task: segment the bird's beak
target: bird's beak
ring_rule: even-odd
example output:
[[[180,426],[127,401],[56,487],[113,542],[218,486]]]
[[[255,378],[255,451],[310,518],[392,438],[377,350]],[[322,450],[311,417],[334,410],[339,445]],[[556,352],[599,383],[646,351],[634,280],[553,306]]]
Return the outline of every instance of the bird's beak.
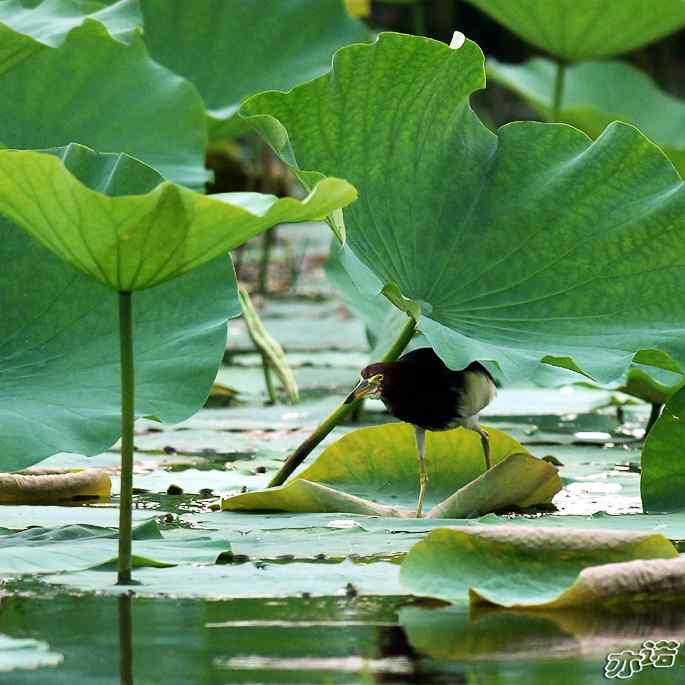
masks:
[[[349,404],[359,399],[360,399],[373,392],[375,388],[375,384],[371,383],[369,379],[362,379],[345,400],[343,404]]]

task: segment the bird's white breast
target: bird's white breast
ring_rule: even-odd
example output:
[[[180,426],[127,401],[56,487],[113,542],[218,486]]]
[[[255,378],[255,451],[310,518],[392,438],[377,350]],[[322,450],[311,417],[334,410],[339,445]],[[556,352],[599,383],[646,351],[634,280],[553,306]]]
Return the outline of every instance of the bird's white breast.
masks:
[[[465,379],[464,386],[459,401],[458,412],[461,417],[466,418],[475,416],[487,406],[496,397],[496,387],[490,378],[486,374],[468,370],[464,372]]]

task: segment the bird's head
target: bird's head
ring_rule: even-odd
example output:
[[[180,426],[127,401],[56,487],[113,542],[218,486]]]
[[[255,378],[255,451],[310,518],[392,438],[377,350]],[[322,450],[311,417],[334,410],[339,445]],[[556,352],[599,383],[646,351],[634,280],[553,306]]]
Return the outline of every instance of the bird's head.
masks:
[[[344,403],[347,404],[365,397],[371,397],[378,398],[382,396],[384,374],[386,365],[382,363],[374,363],[361,370],[361,378],[358,384],[348,396]]]

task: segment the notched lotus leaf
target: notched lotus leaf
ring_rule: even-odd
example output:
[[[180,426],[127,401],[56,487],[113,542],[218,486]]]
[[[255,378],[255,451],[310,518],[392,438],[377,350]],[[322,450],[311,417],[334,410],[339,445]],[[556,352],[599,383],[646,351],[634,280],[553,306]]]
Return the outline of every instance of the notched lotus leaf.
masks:
[[[567,61],[575,61],[615,55],[632,50],[662,37],[685,26],[685,4],[679,0],[660,0],[657,8],[641,0],[513,0],[467,0],[529,42]]]
[[[84,499],[109,498],[111,491],[111,478],[104,472],[97,469],[87,469],[61,473],[44,473],[39,470],[20,473],[0,473],[0,504],[37,504],[62,503]]]
[[[73,144],[52,154],[30,151],[0,150],[0,213],[25,230],[62,259],[102,283],[118,291],[133,291],[149,288],[175,278],[227,252],[276,224],[320,219],[335,209],[344,206],[356,198],[355,190],[347,182],[335,179],[323,179],[303,201],[249,193],[238,193],[204,196],[165,180],[144,195],[127,195],[130,177],[151,180],[155,173],[140,162],[125,155],[101,154]]]
[[[685,511],[685,459],[683,459],[683,446],[685,439],[685,388],[681,388],[667,403],[660,417],[650,431],[644,445],[641,457],[641,473],[640,486],[643,509],[649,513]]]
[[[605,564],[616,565],[620,574],[624,562],[654,559],[675,559],[679,555],[673,544],[661,534],[596,529],[588,530],[576,528],[553,529],[530,526],[503,526],[494,527],[444,528],[433,531],[411,549],[402,565],[401,582],[415,594],[455,601],[471,598],[505,606],[554,606],[575,583],[583,570]],[[588,601],[591,591],[582,589],[571,592],[560,606],[571,606]],[[613,591],[598,592],[593,596],[599,601],[608,601],[618,593]]]
[[[642,71],[628,64],[617,61],[587,62],[566,67],[559,120],[581,129],[593,138],[599,136],[606,126],[616,119],[635,125],[659,145],[669,157],[681,174],[685,174],[685,132],[681,123],[685,120],[685,102],[665,93]],[[520,95],[545,119],[552,119],[554,86],[556,74],[556,64],[549,60],[537,58],[520,65],[504,64],[489,58],[487,62],[488,76]]]
[[[640,349],[664,350],[679,366],[685,362],[685,300],[680,296],[685,250],[685,187],[664,153],[632,126],[614,122],[595,142],[570,125],[515,122],[490,133],[469,107],[470,94],[484,86],[484,59],[479,47],[467,40],[458,51],[430,39],[385,33],[372,45],[349,46],[337,52],[331,73],[286,93],[263,93],[246,100],[240,111],[302,179],[330,174],[347,179],[359,189],[360,201],[344,210],[348,248],[371,276],[356,284],[377,293],[387,284],[395,284],[403,297],[421,305],[420,331],[450,368],[465,368],[472,360],[495,361],[508,379],[533,376],[542,360],[575,369],[602,383],[619,379]]]
[[[410,517],[414,515],[418,494],[418,462],[413,429],[406,424],[397,423],[357,430],[344,436],[326,449],[313,464],[283,486],[234,496],[222,501],[225,510],[274,510],[304,512],[339,512],[386,516]],[[426,459],[429,482],[426,503],[437,505],[429,512],[428,517],[460,518],[479,515],[508,507],[527,506],[549,502],[562,485],[554,466],[532,456],[515,440],[501,431],[489,428],[493,468],[483,475],[484,459],[479,436],[472,431],[460,428],[451,431],[426,433]]]

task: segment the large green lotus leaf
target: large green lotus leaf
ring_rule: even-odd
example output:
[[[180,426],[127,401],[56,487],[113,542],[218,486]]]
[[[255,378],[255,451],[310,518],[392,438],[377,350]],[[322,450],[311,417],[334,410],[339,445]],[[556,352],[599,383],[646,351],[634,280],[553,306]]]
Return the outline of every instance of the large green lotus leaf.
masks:
[[[662,37],[685,26],[685,4],[680,0],[655,0],[649,3],[638,0],[467,0],[529,42],[565,60],[574,61],[612,56],[632,50]]]
[[[84,23],[86,17],[104,24],[111,35],[120,39],[129,41],[133,32],[141,23],[140,9],[137,0],[120,0],[113,2],[100,2],[96,0],[33,0],[30,4],[25,0],[0,0],[0,22],[18,33],[29,36],[38,42],[54,47],[61,45],[70,31]]]
[[[685,389],[680,389],[667,403],[660,417],[652,428],[645,443],[641,457],[641,478],[640,482],[641,496],[644,510],[648,512],[668,512],[685,511],[685,461],[682,457],[682,446],[685,439]]]
[[[584,63],[567,67],[559,120],[578,127],[592,137],[597,137],[611,121],[618,120],[634,124],[661,146],[682,175],[685,171],[685,103],[661,91],[648,75],[631,65],[616,61]],[[493,59],[487,60],[487,70],[492,79],[519,94],[546,119],[552,119],[553,100],[556,66],[551,60],[537,58],[520,65],[503,64]]]
[[[6,216],[67,262],[102,283],[120,291],[142,290],[169,281],[227,252],[276,224],[319,219],[356,198],[355,190],[345,181],[330,179],[322,180],[304,201],[254,193],[234,193],[206,196],[161,179],[149,167],[126,155],[100,154],[79,145],[70,145],[59,153],[60,158],[34,151],[0,150],[0,215]],[[136,180],[144,178],[145,194],[131,194]],[[155,174],[158,185],[151,189],[150,176]]]
[[[326,449],[315,462],[283,486],[234,496],[223,500],[223,509],[236,511],[269,510],[304,512],[340,512],[395,517],[413,517],[418,497],[418,461],[413,429],[407,424],[394,424],[360,429],[344,436]],[[484,459],[479,436],[474,432],[462,428],[443,432],[428,432],[426,440],[426,463],[430,481],[425,503],[434,506],[427,516],[438,518],[464,518],[515,506],[524,507],[549,502],[562,486],[555,468],[546,462],[533,457],[515,440],[501,431],[490,429],[492,468],[484,474]]]
[[[603,383],[620,377],[640,348],[664,349],[680,364],[685,358],[685,303],[679,294],[685,251],[685,191],[675,170],[660,150],[635,128],[616,122],[593,143],[583,133],[567,125],[520,122],[504,126],[494,136],[469,108],[469,94],[484,86],[484,60],[480,49],[469,40],[458,50],[429,39],[383,33],[374,45],[345,47],[336,54],[332,73],[284,93],[263,93],[249,99],[240,110],[309,185],[322,174],[345,177],[358,188],[361,200],[344,213],[349,246],[366,269],[365,285],[371,292],[394,287],[421,307],[419,327],[441,358],[452,368],[462,368],[475,359],[497,361],[506,377],[532,376],[541,359],[584,371]]]
[[[84,24],[71,30],[58,47],[45,45],[0,23],[0,88],[4,94],[0,101],[0,143],[7,147],[21,149],[49,148],[77,141],[98,150],[124,152],[144,161],[160,171],[164,177],[191,187],[202,188],[209,175],[203,164],[207,138],[204,104],[193,85],[153,61],[138,35],[129,46],[111,38],[102,22],[87,18]]]
[[[579,575],[587,568],[638,560],[663,559],[678,559],[678,552],[672,543],[661,534],[627,531],[567,529],[557,530],[528,526],[501,526],[493,527],[447,528],[434,530],[412,548],[402,563],[400,579],[403,585],[416,594],[454,601],[472,598],[506,606],[571,606],[575,604],[591,604],[586,585],[578,587]],[[607,584],[606,600],[612,595]]]
[[[247,96],[264,90],[289,88],[320,75],[329,69],[332,55],[342,45],[369,40],[370,32],[362,22],[354,19],[346,12],[343,0],[261,0],[257,2],[238,0],[199,0],[170,3],[166,0],[141,0],[146,45],[155,60],[194,83],[205,100],[210,119],[210,135],[214,139],[233,135],[240,130],[240,121],[236,115],[238,104]]]
[[[368,357],[373,361],[381,359],[392,346],[407,323],[407,315],[392,304],[386,297],[379,293],[369,292],[357,286],[351,273],[360,268],[364,268],[347,248],[343,247],[335,237],[331,242],[330,253],[325,265],[326,276],[343,300],[345,304],[364,324],[371,349]],[[408,349],[429,346],[424,338],[419,334],[413,337]]]
[[[0,356],[0,462],[4,471],[22,468],[62,450],[94,455],[110,447],[120,434],[120,384],[117,294],[73,269],[7,220],[0,219],[0,256],[3,266],[0,278],[0,309],[2,313],[3,346]],[[177,280],[138,294],[134,303],[136,386],[136,408],[138,415],[154,415],[172,423],[182,420],[196,412],[204,403],[225,350],[227,319],[240,313],[236,283],[230,259],[221,257]]]

